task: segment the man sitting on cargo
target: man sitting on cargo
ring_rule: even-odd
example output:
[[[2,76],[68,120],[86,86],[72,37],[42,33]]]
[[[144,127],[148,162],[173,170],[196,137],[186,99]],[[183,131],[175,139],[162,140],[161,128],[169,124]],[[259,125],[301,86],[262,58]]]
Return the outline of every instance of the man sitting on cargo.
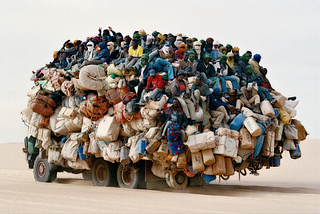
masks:
[[[182,109],[178,100],[179,99],[173,99],[173,101],[172,106],[168,107],[163,110],[163,114],[160,114],[159,117],[161,121],[165,124],[163,129],[162,132],[162,136],[165,137],[167,133],[167,129],[170,125],[174,123],[178,123],[180,125],[182,133],[181,136],[181,141],[184,142],[185,140],[185,134],[184,130],[187,126],[188,125],[188,121]]]
[[[210,87],[210,88],[219,86],[215,84],[219,84],[219,83],[214,66],[210,63],[212,59],[212,55],[211,55],[208,53],[207,53],[203,55],[203,62],[197,64],[197,71],[200,72],[200,76],[202,77],[204,83]]]
[[[254,83],[248,83],[247,86],[243,86],[240,90],[242,91],[242,95],[239,97],[241,98],[236,101],[236,108],[239,113],[242,106],[242,105],[246,105],[244,106],[252,110],[252,103],[254,103],[253,111],[259,113],[261,113],[257,111],[260,104],[260,98],[258,94],[258,86]]]
[[[125,59],[125,63],[118,66],[118,69],[123,70],[124,75],[125,74],[129,73],[130,70],[134,71],[134,72],[138,70],[140,65],[140,61],[139,60],[143,53],[143,49],[142,47],[138,45],[138,43],[136,39],[132,39],[131,42],[132,46],[129,47],[128,54],[129,56]]]
[[[172,81],[170,86],[171,88],[172,97],[178,100],[187,118],[188,118],[189,124],[194,124],[196,123],[195,110],[194,103],[191,101],[189,91],[188,84],[184,81],[185,73],[182,69],[178,73],[176,78]]]
[[[192,99],[196,102],[194,104],[196,111],[199,109],[199,104],[201,105],[203,112],[203,128],[210,128],[208,127],[210,115],[209,112],[209,106],[210,100],[209,96],[211,93],[208,86],[209,85],[204,84],[201,76],[197,76],[196,79],[196,83],[192,85],[191,94]]]
[[[144,101],[149,102],[149,100],[155,100],[156,96],[160,93],[163,93],[164,91],[164,85],[163,80],[161,75],[155,73],[157,72],[153,69],[152,69],[149,71],[150,75],[147,80],[147,84],[145,89],[143,90],[142,95],[140,99],[139,105],[143,105],[144,103]],[[144,99],[145,93],[150,93],[145,97]]]
[[[137,100],[140,100],[141,94],[143,90],[147,84],[147,80],[150,74],[149,72],[152,68],[153,70],[153,64],[150,62],[148,62],[149,58],[148,54],[143,54],[141,57],[141,68],[135,72],[135,79],[131,80],[128,83],[130,93],[131,92],[137,93]],[[135,91],[135,87],[138,86],[138,92]]]
[[[212,118],[214,121],[212,126],[212,130],[214,131],[219,128],[220,125],[221,123],[223,119],[225,123],[228,123],[230,119],[227,109],[229,105],[221,99],[221,92],[219,88],[216,88],[210,95],[210,100],[209,104],[210,114]]]

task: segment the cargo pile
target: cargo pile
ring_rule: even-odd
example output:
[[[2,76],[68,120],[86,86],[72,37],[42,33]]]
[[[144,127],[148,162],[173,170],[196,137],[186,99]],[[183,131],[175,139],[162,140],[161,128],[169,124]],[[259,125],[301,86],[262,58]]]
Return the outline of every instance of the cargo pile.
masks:
[[[22,119],[29,128],[24,148],[30,168],[34,168],[36,180],[48,182],[54,180],[57,171],[90,172],[95,185],[109,185],[108,175],[101,176],[97,171],[100,167],[112,163],[117,164],[119,169],[108,173],[122,173],[131,168],[133,174],[143,169],[135,167],[142,161],[150,162],[153,175],[166,180],[170,187],[181,189],[187,185],[188,179],[197,175],[208,183],[218,177],[226,179],[237,172],[246,176],[247,170],[256,176],[261,168],[279,167],[282,152],[288,151],[293,160],[301,157],[299,143],[305,139],[308,134],[299,120],[293,118],[297,115],[295,108],[299,101],[294,97],[288,97],[273,89],[266,75],[268,70],[260,65],[261,56],[248,51],[240,57],[240,48],[229,45],[224,46],[211,38],[199,41],[182,35],[162,34],[156,31],[148,35],[142,30],[135,32],[132,38],[115,32],[110,28],[94,37],[88,37],[85,42],[78,40],[65,42],[62,48],[54,54],[54,61],[34,73],[31,79],[35,85],[27,94],[30,98],[27,105],[22,111]],[[126,181],[126,177],[117,175],[118,186],[136,188],[139,184]],[[44,172],[38,170],[42,165]]]

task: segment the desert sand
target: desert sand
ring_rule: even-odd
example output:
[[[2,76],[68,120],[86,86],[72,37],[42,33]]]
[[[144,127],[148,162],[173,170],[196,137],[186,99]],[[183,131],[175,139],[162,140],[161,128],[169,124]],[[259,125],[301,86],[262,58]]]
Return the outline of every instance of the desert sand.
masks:
[[[59,173],[56,182],[50,183],[44,183],[36,182],[33,177],[33,171],[27,168],[24,155],[21,150],[23,143],[14,143],[0,144],[0,213],[132,213],[320,213],[320,163],[319,165],[320,140],[307,140],[301,143],[302,158],[295,160],[291,159],[289,153],[284,152],[280,168],[262,169],[259,176],[250,175],[242,176],[239,182],[237,173],[227,181],[215,181],[203,187],[189,187],[179,191],[168,188],[161,190],[135,190],[112,187],[95,187],[90,180],[83,180],[81,175],[75,175],[68,173]]]

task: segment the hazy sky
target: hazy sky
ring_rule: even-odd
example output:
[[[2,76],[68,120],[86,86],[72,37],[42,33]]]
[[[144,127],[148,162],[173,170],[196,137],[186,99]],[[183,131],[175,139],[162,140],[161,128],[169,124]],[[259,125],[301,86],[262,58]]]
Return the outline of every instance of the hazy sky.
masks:
[[[241,55],[248,50],[261,54],[262,58],[260,64],[268,69],[268,77],[274,88],[286,96],[297,96],[300,102],[296,109],[298,113],[296,117],[304,124],[310,134],[309,138],[320,139],[319,124],[320,119],[319,112],[319,89],[320,79],[318,50],[320,50],[320,1],[273,0],[263,1],[256,0],[204,1],[147,1],[143,0],[131,1],[89,1],[75,0],[71,1],[59,0],[51,1],[41,0],[0,0],[0,68],[1,72],[0,87],[0,135],[2,139],[0,143],[21,142],[27,133],[27,128],[21,121],[20,111],[26,106],[28,98],[26,94],[33,84],[30,80],[31,71],[38,69],[52,60],[53,51],[59,50],[64,42],[69,39],[72,41],[76,39],[84,40],[88,36],[95,36],[98,32],[98,27],[106,28],[111,25],[115,31],[130,35],[136,30],[144,29],[148,34],[156,30],[162,33],[180,33],[200,39],[211,37],[225,45],[239,46]]]

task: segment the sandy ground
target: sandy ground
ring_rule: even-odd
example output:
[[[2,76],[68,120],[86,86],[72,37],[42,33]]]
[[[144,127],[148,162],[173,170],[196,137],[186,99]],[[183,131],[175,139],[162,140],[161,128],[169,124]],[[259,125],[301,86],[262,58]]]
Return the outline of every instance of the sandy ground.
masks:
[[[91,181],[83,180],[81,175],[74,175],[67,173],[59,173],[55,183],[40,183],[34,181],[32,170],[28,169],[21,150],[23,143],[0,144],[0,213],[111,213],[320,213],[320,163],[319,165],[320,140],[307,140],[301,143],[302,158],[293,161],[288,153],[284,154],[280,168],[262,169],[259,176],[247,175],[239,181],[237,173],[227,181],[214,181],[209,185],[199,188],[190,187],[180,191],[171,189],[157,190],[134,190],[111,187],[94,187]]]

